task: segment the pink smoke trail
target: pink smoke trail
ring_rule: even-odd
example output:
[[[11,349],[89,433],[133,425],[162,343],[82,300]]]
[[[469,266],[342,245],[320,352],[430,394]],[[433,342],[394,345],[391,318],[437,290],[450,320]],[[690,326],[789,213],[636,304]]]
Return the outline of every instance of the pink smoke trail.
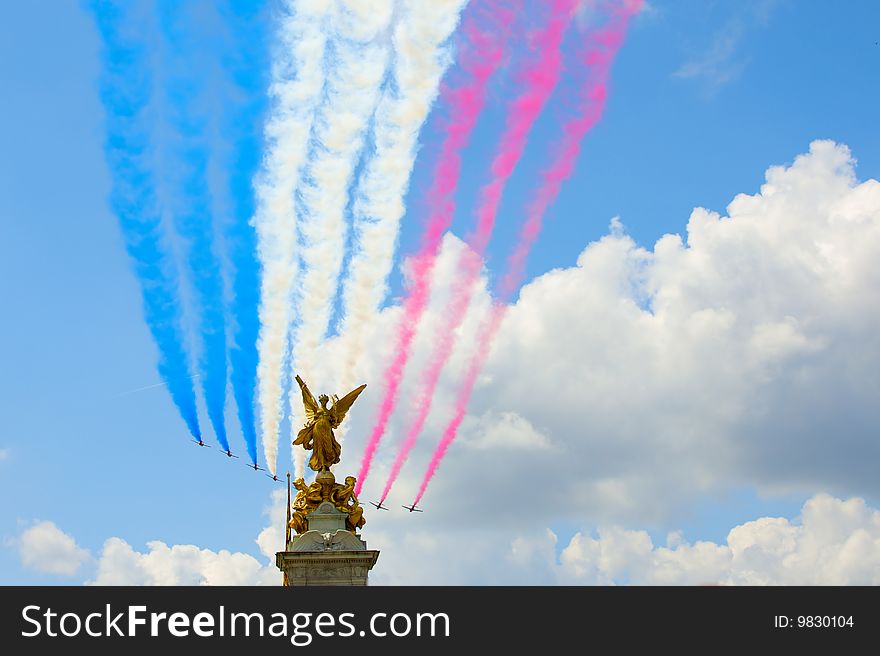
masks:
[[[478,348],[472,359],[458,392],[455,405],[455,414],[443,432],[441,439],[431,459],[413,504],[417,505],[422,498],[428,485],[436,472],[439,465],[456,436],[459,427],[465,415],[468,403],[483,363],[488,355],[494,337],[506,313],[506,304],[495,303],[492,308],[490,316],[481,328],[478,338]]]
[[[467,40],[462,45],[460,65],[467,81],[460,87],[441,89],[441,96],[449,106],[449,115],[431,186],[426,195],[431,208],[418,251],[411,259],[411,288],[404,302],[403,313],[395,339],[394,357],[384,373],[385,391],[379,407],[378,417],[366,445],[356,485],[356,494],[359,494],[370,468],[373,457],[396,405],[400,386],[418,324],[430,298],[431,278],[443,235],[451,224],[455,209],[454,194],[460,178],[461,152],[467,145],[478,118],[484,108],[488,82],[503,62],[506,42],[519,1],[492,0],[483,5],[481,14],[467,14],[462,30]],[[484,30],[479,24],[488,18],[490,22]]]
[[[531,129],[559,81],[562,68],[562,40],[576,5],[576,0],[552,0],[550,4],[550,17],[545,26],[532,35],[532,45],[537,55],[526,67],[522,75],[525,85],[524,89],[510,105],[506,124],[490,169],[492,179],[481,189],[480,203],[476,212],[477,226],[468,240],[471,251],[463,256],[453,287],[453,296],[445,313],[447,320],[439,329],[432,358],[422,376],[413,406],[417,412],[406,432],[385,485],[382,500],[386,497],[417,440],[431,407],[431,401],[440,375],[454,348],[456,330],[462,322],[480,274],[482,259],[492,234],[503,191],[523,153]]]
[[[600,119],[606,105],[608,81],[612,62],[623,42],[630,18],[641,9],[642,0],[624,0],[621,6],[611,10],[607,22],[587,39],[578,57],[588,73],[579,102],[579,114],[563,125],[563,140],[550,167],[543,173],[541,185],[536,191],[518,241],[508,259],[507,270],[499,285],[499,298],[493,306],[490,316],[481,328],[477,342],[478,346],[457,394],[454,415],[446,427],[428,466],[413,504],[417,504],[422,498],[439,465],[455,438],[466,411],[477,378],[508,308],[508,303],[522,279],[527,257],[541,228],[546,211],[558,195],[562,184],[571,175],[585,136]]]

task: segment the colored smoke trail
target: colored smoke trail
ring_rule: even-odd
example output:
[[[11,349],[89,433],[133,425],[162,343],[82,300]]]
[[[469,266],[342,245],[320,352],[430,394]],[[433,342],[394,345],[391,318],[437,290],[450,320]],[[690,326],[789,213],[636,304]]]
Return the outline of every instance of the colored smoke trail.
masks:
[[[493,231],[499,206],[505,186],[522,156],[531,128],[557,85],[562,69],[562,40],[576,4],[576,0],[550,0],[551,15],[545,28],[533,34],[532,46],[537,52],[537,57],[528,64],[522,75],[525,89],[511,104],[506,123],[496,154],[491,165],[491,180],[481,189],[479,206],[476,211],[477,223],[476,230],[468,239],[469,247],[482,258]]]
[[[465,415],[468,403],[483,363],[488,355],[495,335],[506,313],[507,305],[495,303],[492,308],[489,319],[481,328],[478,338],[478,348],[473,356],[458,392],[455,403],[455,411],[452,419],[446,427],[428,465],[413,504],[417,505],[421,500],[427,487],[437,470],[449,447],[456,437],[458,429]]]
[[[399,16],[392,35],[393,55],[391,80],[386,86],[377,109],[373,127],[374,153],[366,162],[358,180],[353,203],[355,248],[343,288],[343,313],[339,331],[347,340],[342,365],[342,388],[349,389],[358,373],[357,367],[362,349],[361,330],[376,314],[386,294],[388,277],[392,267],[400,223],[405,211],[404,200],[417,151],[418,134],[437,95],[440,80],[450,62],[448,41],[456,27],[466,0],[401,0],[398,6]]]
[[[257,235],[257,250],[262,269],[260,289],[257,384],[264,455],[269,472],[275,475],[282,395],[282,375],[292,314],[293,291],[299,268],[295,198],[306,159],[314,116],[324,85],[323,63],[327,37],[324,31],[324,19],[330,3],[287,0],[282,12],[274,54],[270,90],[270,108],[265,129],[265,149],[261,169],[255,178],[256,210],[253,220]]]
[[[427,193],[428,203],[433,209],[423,234],[419,252],[411,259],[413,281],[411,290],[405,300],[403,314],[395,340],[394,358],[386,369],[382,378],[385,387],[376,422],[366,444],[356,487],[357,494],[366,480],[376,450],[395,406],[399,388],[419,320],[423,313],[430,295],[430,279],[442,237],[452,220],[454,213],[454,194],[460,175],[460,154],[467,142],[485,103],[486,85],[500,63],[503,54],[497,39],[500,34],[478,28],[477,18],[470,13],[463,30],[470,43],[465,43],[460,54],[461,66],[468,80],[462,87],[444,91],[444,96],[450,106],[446,135],[442,144],[431,187]],[[513,16],[501,3],[492,2],[485,10],[499,28],[508,26]],[[346,366],[351,370],[357,364],[351,356]],[[348,353],[357,356],[353,346]]]
[[[542,225],[545,213],[557,196],[563,183],[572,173],[584,137],[601,118],[607,99],[607,87],[612,63],[624,40],[630,18],[641,10],[642,0],[626,0],[610,10],[607,22],[586,39],[578,56],[586,74],[578,101],[578,115],[564,123],[562,140],[551,164],[542,175],[542,181],[535,193],[517,243],[508,260],[507,271],[500,284],[500,298],[493,306],[489,319],[482,325],[477,341],[478,346],[457,394],[454,412],[429,463],[414,502],[419,502],[452,442],[464,417],[477,379],[508,308],[508,304],[522,279],[526,259]]]
[[[390,46],[388,31],[392,16],[392,0],[368,3],[338,3],[329,23],[328,32],[332,35],[329,48],[333,60],[326,74],[326,98],[319,111],[313,129],[313,152],[300,188],[302,203],[298,208],[303,270],[297,292],[298,323],[293,334],[291,365],[291,380],[298,373],[317,391],[326,381],[315,379],[318,350],[326,335],[336,295],[346,242],[346,216],[347,194],[372,116],[376,108],[388,65]],[[291,385],[289,396],[292,439],[300,429],[294,418],[302,413],[302,398],[299,386]],[[304,449],[295,449],[296,478],[305,474]]]
[[[164,96],[176,135],[169,151],[168,172],[162,176],[167,190],[167,202],[177,233],[182,239],[187,278],[192,286],[199,342],[198,365],[207,412],[218,441],[224,450],[229,450],[225,424],[225,410],[227,379],[226,336],[222,277],[214,243],[212,201],[207,181],[210,153],[207,131],[208,117],[195,110],[201,91],[197,78],[186,72],[193,69],[185,64],[192,61],[199,49],[185,36],[178,22],[180,17],[177,4],[166,0],[158,4],[161,31],[170,48],[168,66],[173,73],[164,81]]]
[[[578,115],[563,124],[563,136],[551,166],[542,173],[542,182],[529,206],[529,210],[518,240],[508,259],[507,270],[499,284],[499,295],[504,299],[510,299],[522,281],[526,259],[541,229],[544,216],[548,208],[558,196],[562,183],[570,177],[581,150],[583,139],[600,120],[606,105],[611,65],[624,40],[630,18],[641,10],[642,0],[625,0],[621,6],[612,10],[607,23],[590,35],[577,58],[587,74],[578,99]]]
[[[531,43],[535,53],[521,73],[525,88],[510,104],[504,130],[490,168],[491,179],[481,190],[479,204],[476,211],[477,228],[468,239],[471,251],[463,253],[452,289],[452,297],[444,313],[445,321],[441,324],[435,337],[435,345],[428,364],[420,379],[413,403],[416,414],[407,429],[387,482],[383,496],[387,494],[415,443],[430,410],[433,397],[440,375],[454,348],[456,331],[463,320],[480,274],[483,256],[492,234],[504,189],[523,153],[532,127],[555,89],[562,72],[562,41],[576,5],[576,0],[553,0],[550,4],[550,15],[545,25],[533,33]],[[396,391],[386,415],[380,415],[381,426],[376,424],[383,432],[397,395]]]
[[[428,206],[432,208],[423,232],[419,251],[410,259],[412,283],[403,305],[403,313],[395,338],[394,357],[382,378],[386,384],[378,418],[367,445],[372,445],[371,460],[396,404],[399,388],[417,328],[430,298],[431,279],[443,236],[450,226],[455,212],[455,194],[461,174],[461,153],[470,141],[470,136],[485,105],[488,81],[498,69],[505,56],[510,26],[517,12],[515,8],[501,2],[490,2],[482,6],[478,15],[475,8],[466,15],[462,31],[465,41],[459,46],[459,66],[466,80],[458,87],[442,89],[441,96],[448,109],[445,131],[431,185],[426,195]],[[384,500],[414,444],[424,418],[418,417],[413,423],[419,430],[408,430],[393,465],[382,496]],[[418,397],[413,404],[420,413],[425,400]],[[368,463],[359,481],[363,481],[370,470]]]
[[[260,163],[262,140],[260,130],[265,109],[265,96],[268,80],[264,71],[268,66],[263,12],[265,3],[252,0],[231,0],[219,6],[226,30],[231,36],[231,42],[225,50],[222,64],[232,87],[226,100],[228,107],[221,127],[232,143],[230,155],[224,166],[231,198],[230,217],[225,227],[224,234],[230,267],[230,326],[231,337],[229,349],[230,379],[240,425],[250,461],[257,463],[256,431],[254,410],[257,362],[259,268],[256,258],[256,235],[250,221],[255,209],[252,181]]]
[[[138,39],[144,32],[135,23],[130,4],[96,0],[90,6],[102,40],[100,92],[106,115],[105,153],[112,177],[111,206],[118,218],[127,251],[132,260],[141,290],[145,319],[158,348],[158,370],[191,434],[196,439],[201,439],[194,388],[180,322],[177,274],[163,244],[161,214],[157,204],[155,180],[150,172],[150,133],[146,115],[150,108],[152,84],[148,68],[149,57],[144,43]]]

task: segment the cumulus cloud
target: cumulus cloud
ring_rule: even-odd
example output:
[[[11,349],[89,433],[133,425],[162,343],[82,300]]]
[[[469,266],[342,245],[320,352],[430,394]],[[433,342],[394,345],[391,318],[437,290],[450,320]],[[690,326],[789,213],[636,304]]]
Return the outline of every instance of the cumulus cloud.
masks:
[[[262,558],[248,553],[223,550],[215,551],[192,545],[170,545],[158,540],[147,542],[145,551],[138,551],[121,537],[112,537],[106,540],[96,557],[77,545],[76,540],[49,521],[39,522],[25,530],[16,541],[23,566],[39,571],[72,577],[82,572],[83,565],[90,564],[94,574],[83,582],[90,585],[280,585],[280,574],[274,565],[274,553],[283,548],[284,495],[276,492],[266,513],[270,520],[269,525],[256,539]]]
[[[548,438],[536,429],[524,418],[513,412],[507,412],[495,413],[490,410],[479,418],[468,418],[468,422],[463,429],[468,438],[462,442],[462,447],[478,450],[489,450],[493,451],[512,449],[547,449],[552,447]]]
[[[603,238],[586,246],[573,266],[552,270],[526,284],[507,316],[476,388],[468,416],[423,501],[426,514],[368,512],[365,539],[383,552],[372,580],[378,583],[533,583],[553,581],[723,583],[876,582],[877,514],[856,497],[880,498],[878,426],[880,422],[880,268],[880,182],[857,180],[854,158],[844,145],[818,140],[787,166],[771,166],[758,193],[736,195],[723,214],[699,207],[692,212],[683,235],[666,234],[650,249],[636,244],[617,219]],[[216,582],[235,561],[251,581],[279,581],[270,557],[282,542],[283,497],[273,500],[273,519],[257,540],[261,555],[219,553],[152,543],[141,553],[119,540],[106,544],[100,559],[117,559],[116,576],[132,576],[143,582],[175,581]],[[800,519],[760,518],[732,529],[725,543],[685,542],[675,533],[660,547],[640,527],[674,531],[697,502],[732,489],[811,496],[818,489],[835,496],[811,498]],[[425,431],[389,498],[390,505],[410,502],[450,412],[456,389],[491,301],[484,279],[461,327],[458,346],[442,378]],[[435,291],[404,380],[404,400],[426,362],[464,243],[447,234],[436,272]],[[352,409],[338,476],[356,471],[378,400],[369,387]],[[382,371],[400,306],[396,302],[361,327],[365,342],[364,372]],[[372,499],[383,487],[408,409],[405,399],[378,453],[362,499]],[[562,525],[588,527],[563,547],[548,529]],[[336,363],[344,337],[327,343],[326,360]],[[108,564],[100,562],[95,582],[112,580]]]
[[[724,544],[702,541],[687,544],[677,532],[670,533],[665,546],[655,545],[646,531],[610,526],[576,533],[560,551],[556,534],[548,528],[522,531],[517,535],[491,528],[472,530],[453,527],[443,531],[414,528],[395,518],[381,529],[365,532],[373,547],[381,549],[382,558],[370,578],[374,584],[414,585],[486,584],[695,585],[880,585],[880,513],[858,498],[843,500],[819,493],[805,503],[799,518],[762,517],[731,528]],[[280,573],[273,564],[275,551],[281,548],[285,499],[276,492],[273,497],[270,523],[257,540],[266,558],[262,561],[250,554],[208,550],[191,545],[168,545],[160,541],[149,542],[145,552],[138,551],[116,536],[106,541],[97,560],[97,575],[86,584],[99,585],[280,585]],[[67,563],[66,569],[41,567],[43,571],[72,576],[90,556],[51,522],[40,522],[21,536],[21,543],[48,545],[45,563]]]
[[[665,545],[655,545],[648,532],[611,525],[576,532],[566,545],[550,528],[524,526],[516,533],[485,529],[465,530],[455,527],[439,532],[409,528],[403,525],[380,535],[370,534],[383,553],[370,580],[388,584],[448,584],[701,585],[880,585],[880,511],[869,507],[862,498],[840,499],[820,493],[806,501],[798,518],[763,517],[732,527],[723,543],[705,541],[685,542],[679,532],[670,532]]]
[[[789,165],[770,167],[758,193],[736,195],[724,215],[702,207],[693,210],[683,235],[665,234],[650,250],[635,243],[616,219],[607,235],[585,247],[574,266],[552,270],[528,283],[507,315],[475,391],[466,420],[423,501],[437,525],[483,527],[486,514],[471,511],[475,503],[492,509],[491,523],[509,530],[525,523],[541,527],[564,521],[673,527],[694,501],[734,487],[807,496],[820,489],[842,496],[880,494],[873,464],[880,460],[875,426],[880,425],[880,339],[876,330],[880,312],[880,182],[858,180],[849,149],[829,141],[816,141]],[[440,432],[451,415],[452,401],[490,298],[484,282],[460,332],[459,345],[437,391],[426,428],[391,494],[392,503],[410,503]],[[340,471],[355,470],[377,401],[368,389],[352,412]],[[438,298],[417,338],[416,362],[407,372],[402,396],[419,373],[452,276],[441,261],[437,278]],[[379,451],[363,493],[367,498],[381,490],[398,442],[405,401]],[[388,356],[382,335],[392,331],[398,308],[391,306],[366,327],[376,342],[365,358],[367,368],[378,372]],[[444,245],[443,262],[453,261],[462,243],[450,234]]]
[[[243,552],[215,551],[192,545],[170,545],[158,540],[147,542],[146,551],[138,551],[120,537],[112,537],[105,541],[98,559],[95,577],[86,583],[94,585],[274,585],[280,583],[280,574],[274,565],[275,552],[283,549],[283,526],[285,519],[285,493],[276,490],[271,497],[271,503],[265,511],[269,524],[257,537],[255,541],[262,557]]]
[[[40,572],[65,576],[73,576],[77,574],[82,566],[90,560],[90,555],[87,551],[79,547],[73,537],[67,534],[50,521],[40,521],[22,532],[17,542],[21,562],[26,567]]]
[[[112,537],[105,542],[98,560],[96,577],[87,583],[97,585],[266,585],[277,583],[278,573],[250,554],[221,550],[217,552],[192,545],[168,545],[160,541],[147,542],[147,552],[137,552],[125,541],[117,537]]]
[[[666,546],[655,546],[646,532],[613,528],[600,530],[595,538],[578,532],[562,551],[554,573],[558,582],[604,584],[625,581],[636,584],[687,585],[712,583],[738,585],[880,585],[880,512],[867,506],[862,498],[853,498],[845,501],[826,495],[816,495],[804,504],[799,523],[783,518],[764,517],[735,527],[729,532],[725,545],[708,542],[682,543],[675,539]]]

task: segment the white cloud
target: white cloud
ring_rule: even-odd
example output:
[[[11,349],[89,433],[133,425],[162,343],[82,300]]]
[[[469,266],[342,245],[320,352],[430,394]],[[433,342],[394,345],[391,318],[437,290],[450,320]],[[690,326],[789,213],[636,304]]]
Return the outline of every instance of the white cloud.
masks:
[[[593,538],[589,531],[577,532],[557,555],[557,537],[550,529],[522,530],[518,534],[492,529],[449,528],[443,531],[415,527],[396,517],[379,529],[363,533],[372,548],[381,549],[380,561],[370,577],[374,584],[416,585],[485,584],[494,585],[525,584],[768,585],[880,585],[880,513],[858,498],[842,500],[821,493],[805,502],[799,519],[763,517],[731,528],[724,545],[705,541],[686,543],[678,533],[671,533],[665,546],[655,546],[647,532],[612,526],[600,527]],[[250,554],[202,549],[193,545],[168,545],[160,541],[149,542],[145,552],[138,552],[116,536],[106,541],[97,562],[97,575],[87,583],[95,585],[279,585],[281,576],[272,562],[280,543],[284,512],[284,496],[274,493],[270,525],[257,538],[267,558],[262,562]],[[67,569],[41,569],[72,576],[90,556],[50,522],[41,522],[23,534],[21,543],[45,545],[44,562],[67,563]],[[265,542],[268,532],[277,532],[279,544]]]
[[[876,513],[859,500],[815,497],[805,506],[801,520],[762,518],[733,528],[725,544],[686,543],[674,532],[665,546],[655,546],[639,525],[670,532],[696,503],[733,488],[806,496],[823,489],[838,497],[880,498],[877,475],[880,378],[880,182],[856,180],[854,160],[845,146],[819,140],[790,165],[770,167],[759,193],[737,195],[723,215],[697,207],[690,216],[685,236],[665,235],[650,249],[638,246],[615,221],[608,235],[586,247],[574,266],[552,270],[528,283],[508,313],[471,401],[468,416],[422,503],[425,514],[369,512],[364,536],[382,554],[372,579],[377,583],[530,583],[571,580],[613,582],[853,582],[870,580],[877,550]],[[128,576],[140,581],[221,581],[234,561],[251,580],[279,581],[270,557],[281,543],[283,498],[273,500],[273,520],[257,541],[264,558],[152,543],[141,553],[119,540],[105,544],[95,581]],[[392,507],[411,501],[446,420],[490,298],[484,280],[461,328],[459,344],[440,382],[426,429],[388,498]],[[364,504],[381,490],[398,446],[408,394],[426,361],[463,242],[448,234],[437,269],[436,289],[404,380],[401,408],[380,448],[362,495]],[[350,412],[339,474],[355,473],[380,395],[372,383]],[[364,373],[383,371],[399,312],[395,304],[364,326]],[[564,546],[559,562],[548,527],[601,527],[594,537],[588,530]],[[334,363],[342,340],[328,343],[327,360]]]
[[[650,250],[635,244],[617,220],[604,238],[587,246],[573,267],[552,270],[527,284],[507,316],[471,400],[469,414],[422,503],[425,515],[369,512],[366,536],[384,551],[376,582],[525,583],[548,579],[496,556],[533,557],[538,570],[546,563],[520,541],[512,552],[511,535],[527,540],[562,522],[590,526],[646,526],[672,531],[696,502],[733,488],[808,496],[818,488],[842,496],[880,496],[880,485],[872,465],[880,460],[875,428],[880,422],[880,341],[876,329],[880,315],[880,183],[859,182],[847,147],[819,140],[788,166],[771,166],[758,194],[736,196],[723,215],[699,207],[692,212],[685,236],[666,235]],[[388,499],[392,506],[411,502],[446,420],[489,302],[485,279],[461,329],[459,344],[437,390],[425,430]],[[431,350],[433,329],[440,321],[462,242],[448,234],[438,266],[434,294],[403,383],[401,406],[381,444],[362,499],[375,499],[384,484],[408,413],[407,398]],[[371,384],[351,412],[339,473],[355,472],[381,393]],[[364,373],[382,372],[400,309],[394,304],[366,326]],[[689,549],[711,563],[717,548],[690,544]],[[328,344],[327,361],[335,362],[336,339]],[[706,574],[691,558],[694,581]],[[646,548],[638,541],[626,548]]]
[[[224,550],[216,551],[200,548],[194,545],[170,545],[158,540],[148,542],[146,552],[139,552],[120,537],[112,537],[105,541],[97,563],[96,575],[88,584],[99,585],[280,585],[281,576],[274,564],[275,552],[283,548],[283,526],[285,514],[285,492],[276,490],[266,511],[270,525],[254,540],[261,550],[262,560],[248,553]]]
[[[711,88],[717,88],[734,79],[740,75],[745,67],[746,62],[735,57],[742,39],[745,32],[745,24],[739,16],[727,22],[713,37],[711,44],[702,52],[690,59],[674,72],[674,76],[687,79],[692,78],[701,78],[707,81]]]
[[[270,517],[270,525],[255,540],[263,551],[261,559],[247,553],[224,550],[215,551],[192,545],[170,545],[158,540],[148,542],[145,551],[138,551],[122,538],[112,537],[106,540],[98,556],[94,558],[87,550],[80,548],[72,537],[61,530],[52,522],[42,521],[24,531],[17,541],[22,565],[43,572],[72,576],[78,574],[85,563],[94,564],[94,575],[84,582],[90,585],[279,585],[281,580],[281,574],[274,565],[274,552],[283,548],[284,494],[275,493],[267,513]],[[271,537],[274,532],[280,537],[275,544]]]
[[[694,55],[673,73],[674,76],[687,79],[700,79],[706,82],[711,92],[738,77],[747,66],[749,58],[741,54],[742,41],[750,31],[758,27],[766,27],[775,8],[780,4],[780,0],[761,0],[750,4],[736,11],[713,35],[711,43],[700,52]]]
[[[90,558],[89,553],[85,550],[79,547],[72,537],[61,530],[52,521],[40,521],[25,530],[18,539],[17,544],[21,561],[25,567],[41,572],[66,576],[74,576]]]
[[[279,573],[249,554],[224,550],[217,552],[191,545],[168,545],[160,541],[147,542],[147,552],[136,552],[126,541],[114,536],[106,541],[99,557],[96,577],[88,583],[97,585],[267,585],[278,582]]]
[[[568,583],[611,583],[623,581],[640,584],[820,585],[880,585],[880,512],[870,508],[859,497],[845,501],[826,495],[816,495],[803,506],[800,523],[783,518],[762,518],[734,527],[729,533],[725,544],[702,542],[655,546],[646,532],[613,528],[599,531],[596,539],[578,532],[562,552],[556,574],[558,581]]]
[[[478,450],[490,450],[494,451],[512,449],[549,449],[551,445],[547,437],[537,430],[525,419],[514,412],[506,412],[496,413],[490,410],[476,419],[470,419],[463,429],[467,438],[462,441],[462,447]]]
[[[702,496],[738,487],[808,495],[819,488],[840,495],[880,495],[880,483],[871,464],[879,461],[880,385],[880,268],[880,184],[874,180],[859,183],[847,147],[819,140],[789,166],[771,166],[759,193],[734,197],[724,216],[701,207],[692,211],[685,237],[665,234],[650,251],[636,244],[617,221],[605,237],[587,246],[573,267],[553,270],[529,282],[510,309],[474,393],[467,418],[423,502],[437,526],[484,526],[484,512],[469,512],[475,502],[492,509],[492,524],[509,530],[525,523],[547,526],[561,520],[675,527],[675,519]],[[446,421],[479,324],[490,302],[483,286],[461,331],[460,345],[441,380],[425,430],[392,492],[392,503],[410,502]],[[431,348],[431,332],[443,310],[442,301],[433,301],[403,385],[401,408],[381,446],[363,493],[369,499],[381,489],[399,441],[407,394]],[[340,471],[355,471],[380,395],[370,386],[352,410]],[[376,344],[365,356],[365,371],[381,371],[398,313],[392,306],[367,328]],[[445,266],[462,244],[449,236],[437,280],[441,300],[452,276]]]
[[[723,544],[706,541],[686,542],[677,531],[669,534],[665,545],[655,545],[647,532],[605,524],[594,533],[580,530],[566,543],[558,544],[557,534],[545,527],[524,524],[513,532],[492,527],[492,509],[477,502],[469,512],[480,513],[485,526],[476,528],[447,524],[440,531],[427,516],[412,521],[405,514],[373,513],[369,516],[382,526],[365,530],[364,535],[371,547],[382,551],[371,577],[372,583],[387,585],[633,584],[652,585],[880,585],[880,511],[867,506],[862,498],[839,499],[820,493],[806,501],[798,518],[763,517],[734,526]]]

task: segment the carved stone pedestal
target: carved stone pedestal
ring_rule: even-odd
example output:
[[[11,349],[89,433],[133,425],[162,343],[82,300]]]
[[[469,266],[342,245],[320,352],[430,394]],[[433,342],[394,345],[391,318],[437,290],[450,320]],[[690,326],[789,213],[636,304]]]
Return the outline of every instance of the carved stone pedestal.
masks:
[[[284,574],[286,586],[342,585],[347,586],[364,586],[368,584],[368,574],[377,561],[379,552],[375,550],[367,550],[366,543],[358,536],[345,528],[346,514],[339,511],[330,502],[322,502],[307,518],[309,531],[291,538],[285,551],[276,553],[276,565]]]
[[[277,552],[276,557],[276,564],[285,574],[288,586],[368,586],[368,573],[377,560],[379,551],[293,552]]]

